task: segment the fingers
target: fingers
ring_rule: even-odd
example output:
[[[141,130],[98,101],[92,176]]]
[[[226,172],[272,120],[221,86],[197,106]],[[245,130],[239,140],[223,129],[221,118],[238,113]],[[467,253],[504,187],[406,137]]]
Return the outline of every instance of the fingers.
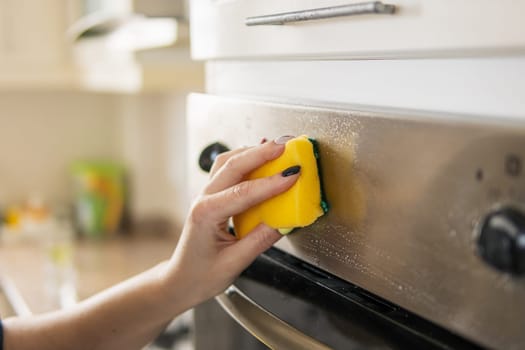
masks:
[[[294,167],[286,169],[281,173],[268,177],[242,182],[217,193],[208,195],[201,199],[199,208],[193,208],[198,216],[205,215],[210,216],[219,222],[226,220],[230,217],[238,214],[262,202],[287,190],[296,182],[300,174],[300,167]]]
[[[284,150],[284,143],[279,143],[275,142],[267,142],[263,144],[232,153],[224,153],[218,156],[216,160],[218,163],[213,177],[208,184],[204,192],[208,194],[219,192],[240,182],[245,176],[265,163],[276,158],[282,154]]]
[[[242,147],[231,151],[225,152],[224,152],[219,156],[217,158],[213,163],[213,165],[210,172],[210,179],[214,175],[219,168],[230,158],[234,155],[242,152],[249,148],[250,147]],[[264,136],[260,141],[259,145],[260,144],[266,143],[268,141]]]
[[[244,269],[259,255],[275,244],[283,236],[274,229],[261,223],[249,234],[244,238],[228,248],[228,255],[236,258],[236,262]]]
[[[236,149],[219,154],[215,159],[215,160],[210,171],[210,178],[214,178],[213,177],[216,173],[224,164],[228,159],[235,155],[243,152],[247,150],[249,148],[247,147],[242,147]]]

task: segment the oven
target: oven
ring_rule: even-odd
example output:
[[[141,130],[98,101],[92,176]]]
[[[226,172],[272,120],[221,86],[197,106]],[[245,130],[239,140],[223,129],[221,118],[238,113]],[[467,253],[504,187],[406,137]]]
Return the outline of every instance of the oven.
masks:
[[[340,106],[331,107],[267,101],[245,97],[214,96],[210,94],[191,94],[188,100],[188,149],[189,189],[192,194],[198,193],[209,177],[206,170],[217,154],[225,150],[255,144],[263,137],[272,139],[285,134],[310,136],[318,141],[323,185],[331,210],[312,225],[295,231],[259,257],[225,293],[197,308],[194,314],[197,330],[196,349],[422,349],[473,349],[480,348],[521,349],[525,347],[525,279],[525,181],[523,170],[525,151],[525,125],[521,119],[495,120],[488,118],[474,120],[463,115]]]

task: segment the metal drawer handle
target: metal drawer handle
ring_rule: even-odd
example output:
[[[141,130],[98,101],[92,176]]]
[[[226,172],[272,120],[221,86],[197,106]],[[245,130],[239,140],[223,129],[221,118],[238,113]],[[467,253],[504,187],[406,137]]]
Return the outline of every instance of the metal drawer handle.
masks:
[[[364,14],[392,14],[396,11],[396,6],[391,4],[385,4],[380,1],[372,1],[366,2],[346,5],[312,9],[268,15],[249,17],[246,18],[245,23],[248,26],[263,25],[281,25],[288,23],[313,20],[318,19],[323,19],[335,17],[359,15]]]
[[[230,316],[255,337],[271,349],[280,350],[308,349],[311,350],[329,350],[329,347],[314,339],[302,333],[293,327],[279,319],[258,305],[235,287],[231,286],[222,294],[216,297],[216,299],[222,307]]]

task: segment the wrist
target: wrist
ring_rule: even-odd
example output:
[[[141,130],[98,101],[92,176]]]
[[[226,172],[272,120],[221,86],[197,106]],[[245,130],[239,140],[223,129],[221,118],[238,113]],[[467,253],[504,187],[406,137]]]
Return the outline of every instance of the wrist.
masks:
[[[190,276],[186,276],[182,270],[173,265],[173,261],[165,261],[159,265],[156,272],[163,306],[168,309],[173,313],[180,314],[194,307],[203,301],[198,290],[197,285]]]

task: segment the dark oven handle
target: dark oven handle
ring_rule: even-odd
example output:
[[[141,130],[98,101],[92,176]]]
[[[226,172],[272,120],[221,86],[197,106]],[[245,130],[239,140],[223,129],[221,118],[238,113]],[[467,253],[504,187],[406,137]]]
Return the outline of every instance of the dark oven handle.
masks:
[[[237,288],[232,285],[222,294],[215,298],[225,311],[238,323],[268,347],[272,349],[301,349],[324,350],[329,350],[329,347],[314,339],[304,334],[264,309],[249,298]]]
[[[383,335],[387,342],[397,348],[456,349],[482,349],[474,343],[377,296],[350,282],[343,280],[276,248],[271,248],[259,257],[241,274],[241,279],[248,279],[271,287],[293,296],[318,305],[327,310],[342,314],[352,322],[360,324],[372,332]],[[274,349],[330,349],[326,345],[304,334],[264,309],[233,285],[227,291],[216,298],[219,303],[237,322],[265,344]]]

